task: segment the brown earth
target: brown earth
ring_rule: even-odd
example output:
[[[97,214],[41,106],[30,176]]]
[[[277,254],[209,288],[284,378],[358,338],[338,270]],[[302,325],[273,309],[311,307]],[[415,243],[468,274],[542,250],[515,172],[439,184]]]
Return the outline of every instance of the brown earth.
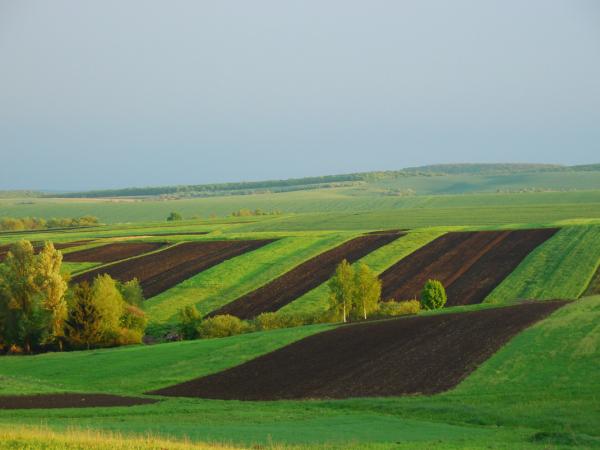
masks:
[[[555,234],[558,229],[531,229],[529,230],[483,231],[477,232],[450,232],[438,238],[404,258],[383,272],[380,277],[383,285],[382,296],[385,300],[392,298],[399,301],[419,297],[424,284],[429,278],[441,281],[447,292],[449,306],[479,303],[505,278],[509,275],[530,252]]]
[[[0,396],[0,409],[43,409],[66,408],[108,407],[127,406],[150,404],[158,402],[155,399],[119,396],[115,395],[101,394],[61,393],[55,394],[45,394]]]
[[[80,240],[78,241],[69,242],[63,243],[53,243],[55,248],[59,250],[62,249],[78,246],[87,244],[92,240]],[[4,261],[12,244],[6,244],[0,246],[0,262]],[[32,242],[32,244],[36,253],[44,246],[44,242],[36,241],[37,242]]]
[[[167,244],[162,242],[144,242],[132,243],[118,242],[73,252],[63,255],[63,261],[68,262],[94,262],[107,263],[129,258],[153,251]]]
[[[310,259],[263,286],[210,313],[209,316],[224,314],[231,314],[243,319],[250,319],[264,312],[276,311],[329,279],[333,274],[337,265],[344,259],[352,263],[378,248],[391,242],[403,234],[395,232],[389,232],[369,233],[350,240],[332,249],[318,255]]]
[[[341,326],[333,330],[316,334],[222,372],[151,392],[155,395],[208,398],[212,399],[261,400],[320,398],[338,398],[435,394],[453,388],[518,333],[564,305],[564,301],[540,301],[511,306],[469,312],[416,316]]]
[[[128,281],[136,277],[140,283],[146,298],[152,297],[207,269],[216,265],[226,260],[263,246],[274,240],[232,240],[230,241],[212,241],[186,242],[149,255],[142,256],[95,269],[73,277],[73,282],[90,281],[99,274],[109,274],[112,278],[122,281]]]

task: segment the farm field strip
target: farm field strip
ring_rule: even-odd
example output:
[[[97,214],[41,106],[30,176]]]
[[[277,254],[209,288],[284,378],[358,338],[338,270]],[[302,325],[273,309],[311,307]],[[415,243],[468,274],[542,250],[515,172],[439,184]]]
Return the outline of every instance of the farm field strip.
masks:
[[[117,396],[118,395],[100,394],[62,393],[52,394],[18,395],[8,396],[0,395],[0,410],[21,409],[39,409],[72,408],[111,407],[156,404],[157,400],[149,398]]]
[[[530,253],[517,268],[506,277],[486,298],[485,302],[498,303],[513,299],[548,299],[559,298],[576,299],[584,293],[600,263],[600,225],[592,225],[565,226],[557,234]]]
[[[381,274],[382,286],[382,297],[386,299],[391,298],[400,301],[419,297],[423,285],[429,279],[437,279],[445,286],[448,297],[447,305],[452,306],[457,305],[479,303],[536,247],[554,235],[557,229],[548,229],[501,231],[453,232],[444,235],[399,261]]]
[[[411,394],[432,394],[445,391],[455,386],[519,332],[550,314],[564,305],[563,300],[530,303],[469,312],[409,317],[340,326],[333,330],[316,334],[227,370],[148,393],[154,395],[193,397],[230,400],[263,400],[397,396]]]
[[[208,241],[186,242],[172,246],[164,250],[94,269],[74,277],[74,282],[90,281],[97,275],[106,273],[116,280],[125,281],[137,278],[147,298],[153,297],[186,279],[226,260],[261,247],[274,241],[271,240],[258,240],[236,241]]]
[[[403,237],[383,246],[360,259],[356,262],[362,262],[366,264],[374,271],[379,274],[391,266],[399,260],[419,249],[448,231],[436,228],[411,231],[407,232]],[[327,310],[329,306],[329,294],[327,282],[323,283],[282,308],[279,311],[283,313],[318,313]]]
[[[294,267],[319,254],[337,246],[356,235],[347,233],[319,234],[313,232],[295,236],[279,236],[275,242],[249,253],[241,255],[232,260],[225,261],[186,280],[145,302],[144,307],[150,321],[149,333],[154,334],[156,327],[167,326],[177,320],[178,310],[186,306],[195,305],[202,314],[206,314],[275,279]]]
[[[401,232],[383,232],[381,233],[363,235],[350,240],[332,249],[320,254],[301,264],[274,280],[212,312],[210,315],[231,314],[244,319],[252,318],[264,312],[269,312],[277,310],[318,286],[333,275],[336,266],[345,258],[352,263],[371,252],[401,237]]]
[[[63,255],[63,261],[68,262],[91,262],[108,263],[133,257],[157,250],[166,244],[165,243],[143,242],[116,242],[81,250],[70,252]]]

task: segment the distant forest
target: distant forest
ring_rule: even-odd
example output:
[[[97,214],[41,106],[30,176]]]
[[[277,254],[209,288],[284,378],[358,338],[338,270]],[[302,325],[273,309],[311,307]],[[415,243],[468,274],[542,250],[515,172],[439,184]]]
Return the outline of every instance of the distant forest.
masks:
[[[509,163],[491,164],[440,164],[406,168],[402,170],[370,172],[277,180],[170,186],[140,187],[92,191],[44,194],[28,192],[29,196],[43,196],[57,198],[86,198],[164,196],[177,198],[188,197],[204,197],[228,195],[243,195],[273,192],[283,192],[338,187],[390,178],[422,176],[426,177],[463,174],[468,175],[482,175],[541,172],[594,171],[600,171],[600,164],[569,166],[550,164],[513,164]]]

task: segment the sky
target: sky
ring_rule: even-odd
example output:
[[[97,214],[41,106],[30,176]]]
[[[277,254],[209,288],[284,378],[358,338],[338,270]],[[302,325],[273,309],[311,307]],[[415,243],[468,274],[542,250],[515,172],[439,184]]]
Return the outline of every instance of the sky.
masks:
[[[596,0],[413,0],[250,0],[126,0],[85,2],[78,0],[0,0],[0,189],[73,190],[257,180],[394,169],[436,163],[477,162],[535,162],[580,164],[600,162],[600,3]]]

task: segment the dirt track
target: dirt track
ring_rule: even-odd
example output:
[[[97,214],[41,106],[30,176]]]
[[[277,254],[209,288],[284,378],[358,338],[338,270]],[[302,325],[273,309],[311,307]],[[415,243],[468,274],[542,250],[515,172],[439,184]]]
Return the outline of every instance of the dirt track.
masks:
[[[380,232],[378,233],[371,233],[352,239],[332,249],[318,255],[301,264],[280,277],[257,289],[210,313],[210,316],[221,314],[231,314],[244,319],[250,319],[264,312],[276,311],[329,279],[333,274],[337,265],[344,259],[353,262],[382,246],[391,242],[403,234],[396,232]]]
[[[533,302],[520,305],[469,312],[410,317],[343,326],[311,336],[227,370],[180,384],[151,392],[156,395],[246,400],[261,400],[395,396],[411,394],[434,394],[451,389],[491,356],[512,337],[565,304],[561,301]]]
[[[556,233],[557,229],[535,229],[529,230],[466,232],[454,232],[445,234],[401,260],[382,273],[381,278],[383,284],[382,297],[386,299],[405,300],[419,297],[424,284],[429,278],[440,280],[446,289],[448,297],[447,306],[480,303],[504,278],[510,274],[531,251]]]
[[[105,407],[130,406],[157,403],[156,399],[117,396],[104,394],[57,393],[59,394],[45,394],[0,396],[0,410],[5,409],[39,409],[72,408]]]
[[[150,242],[124,243],[119,242],[69,253],[63,255],[63,261],[68,262],[94,262],[107,263],[129,258],[156,250],[167,244],[164,243]]]
[[[226,260],[263,246],[273,241],[271,240],[233,240],[229,241],[203,241],[183,243],[149,255],[142,256],[92,270],[74,277],[73,282],[92,281],[95,276],[105,273],[121,281],[127,281],[135,278],[139,280],[146,299],[154,296],[205,270]]]

